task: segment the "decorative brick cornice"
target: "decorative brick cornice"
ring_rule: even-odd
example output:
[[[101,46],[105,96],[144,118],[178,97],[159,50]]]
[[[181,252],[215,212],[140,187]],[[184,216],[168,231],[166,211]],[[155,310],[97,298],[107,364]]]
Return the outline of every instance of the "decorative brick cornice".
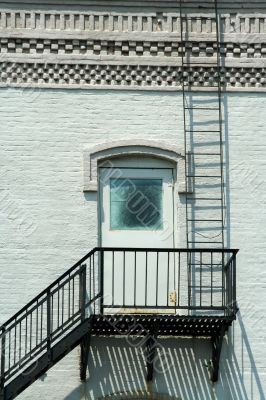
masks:
[[[101,56],[146,57],[181,57],[183,49],[182,44],[176,40],[151,41],[127,40],[95,40],[91,39],[87,40],[83,39],[42,39],[8,38],[0,38],[0,54],[35,55],[55,55],[68,55],[81,57],[96,56],[103,57]],[[266,43],[231,43],[222,43],[220,49],[222,57],[229,58],[246,58],[250,59],[255,58],[266,58]],[[212,56],[216,57],[217,44],[212,41],[188,41],[186,44],[186,52],[187,56],[196,57],[206,57],[210,59]]]
[[[130,8],[125,7],[119,8],[114,6],[115,2],[110,0],[110,7],[90,7],[91,1],[85,6],[74,8],[74,3],[70,1],[67,6],[53,7],[53,0],[37,8],[33,0],[32,5],[21,2],[18,8],[10,2],[0,9],[0,85],[52,87],[73,87],[175,90],[180,88],[182,44],[180,39],[180,23],[179,14],[176,7],[161,9],[162,1],[155,1],[159,8],[149,9],[144,7]],[[221,49],[222,62],[221,79],[225,89],[232,90],[266,90],[265,77],[266,59],[266,12],[255,13],[245,12],[231,12],[221,12]],[[198,10],[188,11],[185,29],[186,33],[186,55],[193,65],[185,71],[185,77],[192,87],[198,90],[212,89],[217,83],[217,69],[211,65],[216,63],[217,45],[215,41],[216,29],[214,15],[207,10]],[[187,0],[187,5],[194,3]]]
[[[105,88],[116,89],[150,89],[177,90],[181,88],[182,68],[180,67],[163,65],[159,66],[143,65],[126,65],[93,64],[83,63],[76,64],[66,63],[48,64],[40,63],[17,63],[5,62],[0,64],[0,84],[3,86],[11,85],[15,86],[56,87]],[[224,88],[236,90],[247,89],[266,90],[266,68],[259,68],[223,67],[221,70],[221,78]],[[186,83],[190,83],[193,88],[199,90],[208,90],[217,86],[217,69],[214,67],[195,66],[185,70],[185,74]]]
[[[68,36],[71,32],[80,33],[110,33],[119,34],[124,33],[129,34],[148,33],[156,35],[165,33],[170,34],[180,34],[180,20],[178,8],[176,5],[176,11],[165,11],[159,12],[153,11],[123,11],[112,10],[98,12],[94,11],[53,11],[53,9],[34,9],[34,6],[27,9],[16,9],[0,8],[0,32],[8,33],[9,31],[13,34],[17,31],[29,36],[35,31],[42,34],[48,34],[53,35],[57,32],[65,32]],[[221,14],[221,34],[266,34],[266,13],[230,13],[229,10]],[[207,35],[211,34],[215,35],[215,19],[214,14],[207,11],[187,14],[187,24],[186,29],[190,35]]]

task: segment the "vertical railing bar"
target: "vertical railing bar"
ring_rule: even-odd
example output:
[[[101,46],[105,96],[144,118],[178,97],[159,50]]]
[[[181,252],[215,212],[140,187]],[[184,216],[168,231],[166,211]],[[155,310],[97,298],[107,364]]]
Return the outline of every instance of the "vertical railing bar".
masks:
[[[170,266],[170,253],[168,250],[167,255],[167,294],[166,292],[167,298],[167,306],[169,306],[169,276],[170,270],[169,272]],[[175,289],[175,286],[174,287]]]
[[[200,252],[200,307],[202,307],[202,252]]]
[[[233,305],[234,299],[234,289],[233,272],[233,263],[231,263],[230,266],[230,304],[231,310],[233,310],[234,304]]]
[[[43,333],[43,302],[41,305],[41,331],[40,340],[42,343]]]
[[[47,347],[48,357],[50,360],[51,354],[51,298],[50,289],[48,289],[47,294],[46,302],[47,310]]]
[[[71,277],[69,273],[68,280],[69,278],[68,283],[68,319],[70,319],[71,311],[70,312],[71,308]]]
[[[156,266],[156,308],[158,305],[158,274],[159,270],[158,272],[159,268],[159,254],[157,250],[156,255],[157,253]]]
[[[32,349],[32,312],[31,310],[30,317],[30,353]]]
[[[93,270],[92,268],[93,278],[93,297],[96,296],[95,281],[95,268],[94,257],[94,253],[93,255],[93,259],[92,257],[93,263],[92,261],[93,268],[92,266]],[[95,315],[96,306],[96,302],[94,302],[93,307],[94,313]],[[90,258],[90,263],[91,261],[91,256]]]
[[[191,280],[190,272],[191,258],[190,260],[191,256],[191,252],[188,251],[187,256],[187,267],[188,273],[187,271],[188,277],[188,307],[190,310],[191,304],[191,296],[190,294],[191,288],[190,289],[191,283],[190,278]]]
[[[85,310],[86,304],[86,275],[87,265],[85,264],[81,266],[81,269],[79,274],[80,298],[80,303],[81,319],[82,323],[85,319],[86,315],[86,308]]]
[[[21,343],[21,338],[22,334],[21,329],[21,320],[19,323],[19,363],[21,359],[21,346],[22,348]]]
[[[54,312],[53,314],[54,304],[54,294],[51,294],[51,334],[53,331],[53,324],[54,326],[53,322],[53,318]]]
[[[1,339],[1,361],[0,380],[0,397],[2,397],[2,395],[4,399],[4,393],[5,375],[5,370],[6,352],[6,327],[4,326],[2,326]]]
[[[38,324],[39,320],[38,322],[39,318],[39,302],[37,298],[37,302],[36,317],[36,347],[38,344],[38,328],[39,326]]]
[[[27,308],[26,310],[26,320],[25,335],[25,356],[27,353],[28,337],[28,317]]]
[[[11,330],[9,330],[8,337],[9,344],[8,345],[8,367],[10,370],[11,362],[11,357],[10,359],[11,351]]]
[[[224,259],[224,253],[222,253],[222,307],[225,307],[225,286],[224,271],[224,265],[225,265],[224,261],[225,257]]]
[[[178,306],[180,306],[180,284],[181,270],[180,272],[181,266],[181,255],[179,250],[178,255]]]
[[[14,339],[14,365],[16,362],[16,348],[17,334],[17,330],[16,317],[15,320],[15,324],[14,337],[15,341]]]
[[[174,282],[173,284],[174,288],[174,300],[175,306],[176,308],[177,300],[177,294],[176,289],[177,291],[176,284],[176,257],[175,257],[176,255],[175,250],[172,252],[168,252],[169,254],[169,261],[170,259],[171,253],[173,257],[174,274],[174,280],[173,278]]]
[[[229,278],[231,266],[231,261],[228,266],[228,267],[225,272],[226,286],[226,313],[227,317],[229,315],[230,305],[230,276]]]
[[[100,269],[101,267],[100,274],[100,295],[101,293],[100,300],[100,314],[103,315],[104,311],[104,297],[103,299],[104,293],[104,251],[102,250],[100,250],[100,259],[101,257],[100,264]]]
[[[136,250],[134,253],[134,306],[136,306]]]
[[[62,319],[61,323],[63,326],[64,320],[64,287],[63,285],[61,289],[62,293],[62,310],[61,315]]]
[[[59,328],[60,320],[60,291],[59,284],[58,282],[57,293],[57,302],[58,306],[57,313],[57,329]]]
[[[211,253],[211,308],[213,305],[213,253]]]
[[[233,309],[235,315],[237,311],[236,294],[236,256],[234,253],[233,262]]]
[[[125,304],[125,268],[126,270],[125,265],[125,249],[123,252],[123,307]]]
[[[95,271],[95,255],[93,252],[92,259],[93,268],[94,280],[94,286],[95,284],[95,280],[96,276]],[[98,275],[99,273],[99,254],[98,256]],[[96,295],[95,286],[94,288],[94,295]],[[99,292],[99,286],[98,288],[98,294]],[[94,302],[94,306],[95,308],[95,304]]]
[[[72,282],[72,316],[74,315],[75,311],[75,277],[73,277]]]
[[[148,277],[148,253],[146,250],[145,255],[145,306],[147,306],[147,293]]]
[[[93,290],[93,275],[91,265],[91,258],[89,258],[89,274],[88,272],[89,286],[88,284],[89,296],[88,294],[89,301],[94,297]]]
[[[114,251],[112,251],[112,305],[114,305],[114,278],[115,280],[114,273],[115,273],[114,270]]]
[[[232,312],[232,284],[233,286],[232,279],[232,260],[229,264],[227,271],[228,290],[228,307]]]

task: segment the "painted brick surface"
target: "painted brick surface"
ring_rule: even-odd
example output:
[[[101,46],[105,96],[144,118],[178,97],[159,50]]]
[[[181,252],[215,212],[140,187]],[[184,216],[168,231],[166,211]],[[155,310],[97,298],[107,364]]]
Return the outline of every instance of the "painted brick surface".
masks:
[[[0,305],[1,323],[97,244],[97,194],[84,194],[82,190],[82,151],[85,145],[124,138],[163,139],[183,144],[182,95],[175,93],[61,90],[0,89],[0,263]],[[228,237],[230,246],[240,248],[237,265],[238,269],[238,297],[240,313],[224,342],[220,379],[217,385],[211,385],[205,364],[210,358],[210,343],[199,339],[162,339],[164,350],[168,355],[171,368],[163,374],[156,373],[153,386],[147,389],[184,399],[264,400],[266,392],[265,305],[266,274],[265,270],[266,216],[265,206],[266,200],[265,182],[266,172],[266,144],[264,132],[266,121],[266,94],[227,94],[224,104],[227,168]],[[36,398],[54,400],[95,399],[114,392],[146,390],[143,351],[129,345],[125,339],[117,338],[106,339],[96,338],[92,342],[92,351],[89,363],[90,376],[84,385],[79,382],[79,365],[78,350],[74,351],[48,372],[47,376],[37,382],[19,396],[20,399],[31,400]]]

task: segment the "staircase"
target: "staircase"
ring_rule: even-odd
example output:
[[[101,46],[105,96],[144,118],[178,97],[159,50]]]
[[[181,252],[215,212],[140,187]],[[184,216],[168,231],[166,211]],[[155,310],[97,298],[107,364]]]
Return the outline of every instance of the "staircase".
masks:
[[[218,380],[219,360],[223,336],[228,328],[236,317],[237,310],[236,299],[236,258],[237,250],[226,250],[204,249],[197,250],[175,249],[99,248],[95,248],[0,327],[0,347],[1,351],[0,370],[0,400],[10,400],[15,398],[23,391],[79,344],[81,348],[80,378],[85,381],[88,355],[91,335],[136,335],[147,336],[147,379],[151,381],[153,373],[153,359],[156,347],[149,342],[159,336],[203,336],[211,338],[213,347],[213,364],[212,381]],[[202,261],[196,278],[200,283],[200,296],[195,304],[190,304],[188,293],[187,260],[194,256]],[[146,280],[143,295],[144,303],[136,307],[136,289],[139,285],[135,275],[134,284],[129,286],[125,284],[132,273],[132,259],[135,259],[135,273],[140,268],[146,270]],[[224,254],[228,260],[223,266],[220,280],[223,284],[223,290],[217,297],[217,288],[212,280],[215,267],[211,263],[216,254]],[[171,265],[175,268],[177,298],[174,303],[169,298],[169,287],[171,280]],[[165,273],[165,287],[159,286],[161,278],[158,274],[158,265],[163,262]],[[104,282],[107,275],[111,283],[109,297],[105,296]],[[211,281],[211,292],[206,292],[204,283],[207,278]],[[115,295],[118,284],[122,300],[118,305]],[[154,301],[148,299],[151,292],[156,293]],[[210,266],[209,270],[204,272],[204,262]],[[135,329],[141,325],[143,330]],[[119,269],[122,276],[116,274]]]
[[[66,355],[86,338],[89,331],[89,319],[85,314],[85,309],[95,302],[95,298],[88,297],[93,291],[86,287],[87,280],[87,267],[84,263],[90,261],[90,281],[91,285],[95,283],[95,274],[92,278],[95,249],[82,259],[1,326],[0,345],[1,350],[0,399],[7,400],[13,399]]]

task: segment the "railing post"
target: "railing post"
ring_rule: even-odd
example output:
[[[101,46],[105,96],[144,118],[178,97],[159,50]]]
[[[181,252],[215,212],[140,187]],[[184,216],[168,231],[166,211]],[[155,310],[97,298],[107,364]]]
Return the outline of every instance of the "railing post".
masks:
[[[5,374],[5,356],[6,356],[5,352],[6,336],[5,331],[5,327],[2,327],[1,347],[1,361],[0,380],[0,400],[4,400],[4,392]]]
[[[86,315],[86,271],[87,267],[86,264],[82,265],[81,267],[79,276],[80,280],[79,279],[80,287],[80,303],[81,319],[82,323],[85,319]]]
[[[238,310],[237,310],[236,293],[236,254],[234,254],[232,265],[233,269],[233,294],[232,298],[233,304],[233,310],[235,316]]]
[[[230,264],[229,267],[226,268],[226,266],[223,267],[225,279],[225,297],[226,301],[225,308],[225,316],[229,316],[230,312],[230,295],[229,293],[230,289],[230,285],[229,276]]]
[[[50,289],[48,289],[47,294],[47,352],[49,360],[50,362],[51,360],[51,296]]]
[[[103,315],[104,311],[104,252],[101,248],[100,253],[100,314]]]

